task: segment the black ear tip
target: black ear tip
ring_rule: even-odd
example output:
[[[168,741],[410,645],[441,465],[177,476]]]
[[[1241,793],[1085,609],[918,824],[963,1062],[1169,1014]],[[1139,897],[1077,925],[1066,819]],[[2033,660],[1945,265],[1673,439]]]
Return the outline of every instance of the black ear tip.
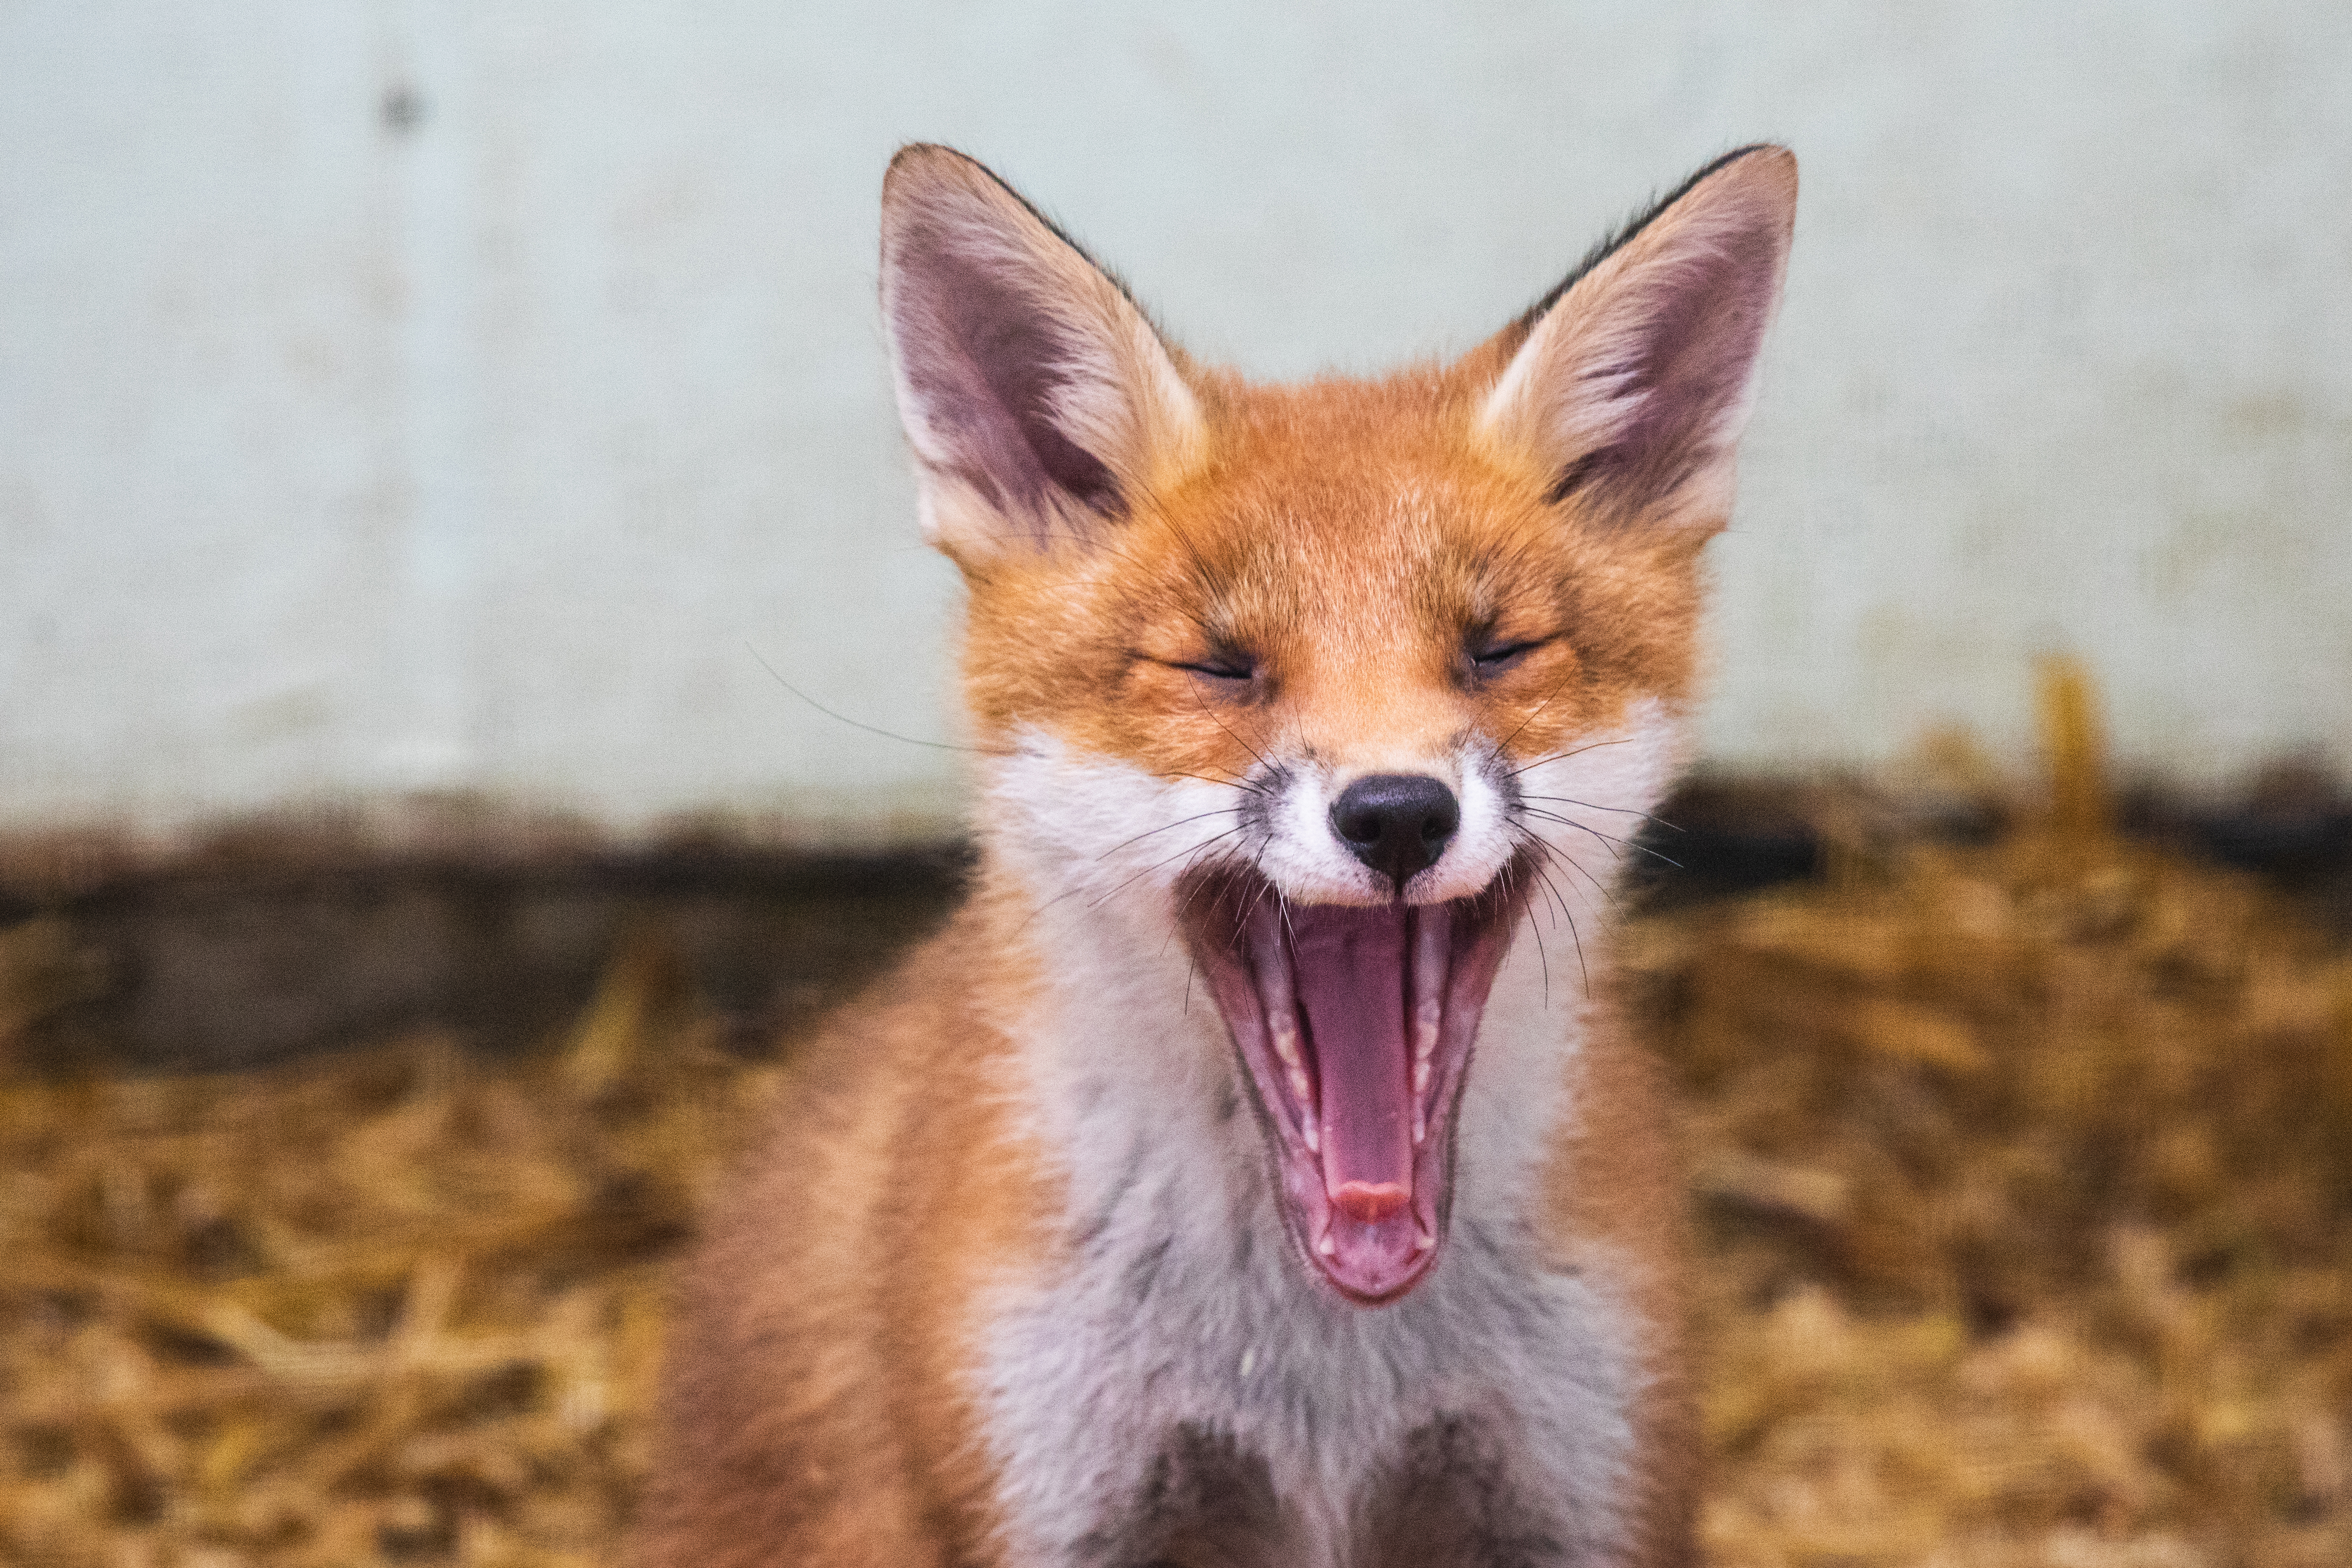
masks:
[[[1694,190],[1720,174],[1727,174],[1745,190],[1769,190],[1781,205],[1793,202],[1799,177],[1799,163],[1794,153],[1786,145],[1762,142],[1739,148],[1714,161],[1685,183],[1685,191]]]
[[[1783,143],[1773,142],[1759,142],[1745,144],[1724,153],[1702,166],[1692,177],[1691,183],[1701,181],[1732,165],[1744,163],[1755,168],[1775,165],[1793,167],[1796,161],[1792,149]]]

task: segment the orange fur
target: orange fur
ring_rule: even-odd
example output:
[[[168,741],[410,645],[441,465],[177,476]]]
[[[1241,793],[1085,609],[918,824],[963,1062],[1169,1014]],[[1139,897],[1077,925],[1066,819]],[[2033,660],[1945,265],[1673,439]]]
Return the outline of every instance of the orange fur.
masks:
[[[1529,766],[1695,698],[1704,542],[1723,521],[1748,362],[1776,289],[1794,188],[1794,162],[1775,148],[1725,164],[1631,235],[1554,304],[1447,366],[1269,388],[1192,366],[982,170],[941,149],[909,149],[886,194],[886,287],[932,532],[970,587],[961,671],[978,746],[1011,757],[1039,737],[1138,782],[1263,780],[1271,758],[1302,759],[1334,780],[1428,766],[1470,740]],[[805,1050],[764,1142],[734,1177],[687,1277],[641,1552],[651,1565],[1008,1563],[1025,1560],[983,1364],[1005,1300],[1027,1300],[1085,1269],[1069,1158],[1038,1099],[1043,1044],[1068,1018],[1057,898],[1001,802],[983,812],[977,887],[957,921]],[[1592,933],[1601,1004],[1564,1019],[1551,1078],[1563,1107],[1525,1222],[1547,1268],[1581,1279],[1630,1324],[1633,1365],[1608,1561],[1661,1568],[1688,1562],[1696,1459],[1682,1327],[1679,1188],[1658,1076],[1606,1000],[1605,942]],[[1569,1561],[1483,1547],[1450,1477],[1478,1473],[1484,1427],[1439,1424],[1349,1507],[1362,1525],[1318,1549],[1346,1563]],[[1292,1561],[1313,1500],[1252,1498],[1262,1455],[1210,1456],[1241,1479],[1225,1500],[1175,1504],[1148,1550],[1173,1563]],[[965,335],[955,316],[974,287],[1001,287],[1009,320],[1039,310],[1045,372],[1077,364],[1034,405],[983,399],[998,364],[999,317]],[[932,296],[920,291],[965,225],[984,234],[991,273]],[[1648,401],[1626,394],[1627,342],[1653,347]],[[1741,268],[1724,284],[1683,279],[1727,255]],[[1147,881],[1141,919],[1177,917]],[[1715,363],[1714,340],[1742,332],[1737,362]],[[1475,644],[1525,649],[1486,668]]]

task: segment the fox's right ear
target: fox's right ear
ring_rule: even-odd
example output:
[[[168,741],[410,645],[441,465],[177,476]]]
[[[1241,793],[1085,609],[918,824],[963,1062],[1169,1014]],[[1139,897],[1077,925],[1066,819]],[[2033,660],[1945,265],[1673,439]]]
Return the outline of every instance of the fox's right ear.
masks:
[[[881,293],[902,421],[918,459],[926,538],[965,564],[1004,552],[1093,541],[1128,514],[1144,493],[1171,482],[1196,461],[1203,441],[1201,410],[1170,349],[1116,283],[982,165],[948,148],[917,143],[899,151],[887,174],[882,198]]]

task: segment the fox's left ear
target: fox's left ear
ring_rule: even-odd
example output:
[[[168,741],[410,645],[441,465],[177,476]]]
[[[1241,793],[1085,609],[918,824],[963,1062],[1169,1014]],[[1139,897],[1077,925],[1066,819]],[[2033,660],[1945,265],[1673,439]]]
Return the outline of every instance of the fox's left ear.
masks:
[[[1737,444],[1749,409],[1757,355],[1780,296],[1798,195],[1796,160],[1785,148],[1761,144],[1728,154],[1697,174],[1486,350],[1509,357],[1478,414],[1478,428],[1517,462],[1535,465],[1554,504],[1574,498],[1602,519],[1704,535],[1725,526],[1732,500]]]
[[[982,164],[944,146],[907,146],[891,163],[882,197],[882,300],[903,424],[919,462],[922,521],[929,540],[967,567],[1005,551],[1047,550],[1097,542],[1150,491],[1171,483],[1197,461],[1202,443],[1202,416],[1172,353],[1118,285]]]

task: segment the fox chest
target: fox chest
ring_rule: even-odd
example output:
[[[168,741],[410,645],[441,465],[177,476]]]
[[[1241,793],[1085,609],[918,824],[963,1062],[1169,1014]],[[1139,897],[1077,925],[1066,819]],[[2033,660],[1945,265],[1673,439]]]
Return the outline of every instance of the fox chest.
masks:
[[[1066,1275],[1004,1305],[987,1330],[982,1406],[1013,1560],[1082,1568],[1143,1568],[1151,1564],[1315,1564],[1321,1568],[1607,1563],[1615,1557],[1637,1386],[1627,1326],[1601,1282],[1530,1267],[1511,1236],[1456,1217],[1443,1261],[1422,1289],[1390,1308],[1356,1308],[1317,1289],[1269,1213],[1188,1214],[1146,1203],[1097,1226]]]

